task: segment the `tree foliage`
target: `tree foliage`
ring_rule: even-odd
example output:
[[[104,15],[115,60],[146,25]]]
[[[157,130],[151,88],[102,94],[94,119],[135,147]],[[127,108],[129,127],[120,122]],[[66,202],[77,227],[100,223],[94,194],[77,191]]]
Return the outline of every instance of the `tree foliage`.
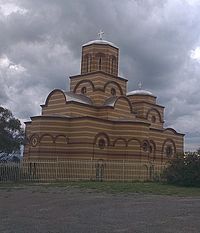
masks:
[[[19,120],[15,118],[14,117],[10,110],[4,108],[0,106],[0,153],[4,153],[3,152],[7,154],[17,151],[20,149],[20,146],[23,142],[24,136],[24,132],[21,126],[21,124]]]
[[[163,174],[163,176],[167,181],[168,183],[173,184],[184,186],[193,186],[200,187],[200,152],[199,150],[196,152],[189,152],[182,155],[177,156],[175,159],[171,160],[169,165],[165,170]]]

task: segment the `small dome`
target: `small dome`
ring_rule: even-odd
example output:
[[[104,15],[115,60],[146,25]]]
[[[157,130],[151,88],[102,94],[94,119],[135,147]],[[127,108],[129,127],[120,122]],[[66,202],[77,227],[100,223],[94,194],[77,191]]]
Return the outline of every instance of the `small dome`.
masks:
[[[87,46],[93,44],[98,44],[109,45],[113,47],[118,48],[114,43],[101,39],[97,39],[99,40],[93,40],[86,43],[81,46]]]
[[[128,91],[127,96],[134,95],[145,95],[154,96],[150,91],[144,90],[135,90],[130,92],[129,93]]]

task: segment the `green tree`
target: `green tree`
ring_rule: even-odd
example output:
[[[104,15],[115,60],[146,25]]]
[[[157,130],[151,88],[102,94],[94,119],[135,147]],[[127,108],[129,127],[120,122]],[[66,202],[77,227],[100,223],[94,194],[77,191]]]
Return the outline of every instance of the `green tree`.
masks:
[[[169,165],[165,170],[163,174],[163,176],[166,180],[168,183],[173,184],[184,186],[193,186],[200,187],[200,150],[196,151],[198,152],[188,152],[182,155],[177,156],[177,157],[172,160],[171,160]]]
[[[0,153],[4,153],[8,154],[19,150],[21,145],[23,144],[24,136],[24,132],[21,126],[21,124],[19,120],[15,118],[14,117],[10,110],[7,109],[0,106]]]

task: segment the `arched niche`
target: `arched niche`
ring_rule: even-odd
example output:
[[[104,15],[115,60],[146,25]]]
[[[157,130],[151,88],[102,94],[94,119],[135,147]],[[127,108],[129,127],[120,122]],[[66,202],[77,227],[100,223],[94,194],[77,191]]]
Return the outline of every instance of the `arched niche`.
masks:
[[[162,152],[163,158],[171,158],[175,156],[176,154],[176,147],[175,143],[172,139],[168,138],[163,142],[162,147]]]
[[[132,113],[132,106],[130,101],[127,97],[123,96],[121,96],[117,98],[114,105],[114,109],[126,115],[127,113],[129,113],[127,114]]]
[[[134,138],[130,138],[127,142],[127,154],[130,158],[130,156],[135,156],[139,157],[141,154],[141,148],[142,144],[140,140],[136,138],[132,137]]]
[[[161,123],[163,122],[162,119],[161,114],[156,108],[152,108],[150,109],[149,109],[146,115],[146,119],[147,119],[152,123],[159,123],[157,122]]]
[[[46,146],[51,145],[55,142],[55,141],[53,136],[50,134],[42,134],[40,138],[40,145],[48,145]]]
[[[104,92],[112,95],[111,90],[113,88],[115,88],[116,92],[116,96],[117,94],[118,96],[123,95],[123,91],[121,87],[117,82],[113,81],[107,81],[109,82],[105,83],[104,88]]]
[[[123,137],[119,137],[115,139],[113,143],[112,154],[114,157],[121,158],[125,158],[126,154],[127,147],[127,143],[126,139],[122,138]]]
[[[73,92],[79,94],[83,94],[82,91],[84,87],[85,89],[85,94],[89,91],[93,92],[95,88],[94,89],[94,85],[92,81],[90,80],[84,79],[86,80],[82,80],[78,82],[74,88]]]

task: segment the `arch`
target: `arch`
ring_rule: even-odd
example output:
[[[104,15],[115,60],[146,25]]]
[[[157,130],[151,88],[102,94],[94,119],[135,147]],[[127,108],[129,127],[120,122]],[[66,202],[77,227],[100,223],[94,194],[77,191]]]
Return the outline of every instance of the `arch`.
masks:
[[[98,66],[98,70],[102,70],[102,57],[99,57]]]
[[[102,53],[97,53],[96,52],[95,57],[105,57],[106,55],[105,54],[101,52]]]
[[[154,142],[155,141],[150,139],[149,142],[150,145],[153,145],[154,149],[154,153],[156,150],[156,143]]]
[[[156,155],[156,143],[154,142],[155,141],[150,139],[149,142],[149,147],[150,145],[149,149],[150,157],[152,158],[153,156],[153,161],[155,159]],[[152,150],[151,152],[151,148],[152,146]]]
[[[96,135],[93,142],[94,145],[97,144],[98,137],[99,138],[101,137],[106,138],[108,147],[110,144],[110,140],[108,135],[106,135],[108,134],[104,132],[100,132],[97,134]]]
[[[91,70],[91,61],[92,57],[91,54],[86,54],[83,59],[85,63],[85,69],[86,73],[90,72]]]
[[[35,147],[36,146],[40,143],[39,135],[36,133],[32,134],[28,139],[27,137],[28,141],[28,145],[29,144]]]
[[[107,56],[103,53],[97,53],[96,55],[95,53],[96,62],[96,66],[97,70],[101,71],[102,69],[103,71],[103,62],[105,56]]]
[[[148,140],[143,140],[142,143],[142,145],[141,145],[144,152],[149,152],[150,146],[150,145]],[[146,143],[147,147],[145,149],[144,146]]]
[[[83,80],[82,80],[78,82],[74,88],[73,92],[76,93],[76,91],[80,84],[87,83],[89,83],[92,87],[93,92],[94,90],[94,85],[92,81],[87,79]]]
[[[117,82],[113,81],[107,81],[109,82],[105,83],[104,88],[103,87],[104,93],[106,88],[109,84],[115,84],[118,88],[120,92],[121,95],[123,95],[123,91],[121,87]]]
[[[130,100],[125,96],[121,96],[117,97],[117,98],[114,104],[114,109],[115,107],[115,106],[117,103],[119,99],[125,99],[127,101],[130,108],[130,112],[132,113],[133,111],[132,110],[132,106]]]
[[[66,135],[62,134],[58,134],[60,135],[56,135],[55,140],[55,144],[56,142],[59,138],[64,138],[65,143],[68,144],[69,143],[69,139]]]
[[[172,139],[168,138],[164,140],[166,141],[163,142],[162,149],[162,156],[164,153],[165,146],[167,143],[171,143],[173,145],[174,153],[175,155],[176,153],[176,147],[175,143]]]
[[[123,141],[124,142],[126,147],[127,147],[127,143],[126,139],[125,139],[121,137],[117,138],[116,138],[113,143],[113,148],[115,146],[118,141]]]
[[[162,123],[162,118],[160,113],[156,108],[153,108],[149,109],[146,115],[146,119],[148,119],[149,114],[153,111],[157,113],[159,117],[160,122]]]
[[[116,63],[117,59],[116,57],[112,55],[112,57],[111,55],[109,59],[110,61],[110,73],[113,74],[114,74],[114,71],[116,67]]]
[[[66,97],[64,92],[60,89],[53,89],[55,90],[51,91],[47,97],[46,101],[45,102],[45,106],[48,106],[48,103],[51,97],[55,92],[60,92],[63,96],[66,104]]]
[[[177,134],[177,131],[175,129],[171,128],[167,128],[163,131],[169,131],[175,134]]]
[[[141,147],[141,141],[139,139],[132,137],[134,138],[130,138],[127,142],[127,144],[128,146],[130,142],[133,141],[137,141],[140,147]]]
[[[134,137],[130,138],[127,142],[127,154],[130,158],[131,157],[133,156],[138,158],[139,159],[141,155],[141,147],[142,149],[141,141],[138,139]]]
[[[44,137],[50,137],[51,138],[53,143],[55,143],[55,141],[54,137],[50,134],[46,133],[47,134],[42,134],[39,140],[40,144],[42,140]]]

